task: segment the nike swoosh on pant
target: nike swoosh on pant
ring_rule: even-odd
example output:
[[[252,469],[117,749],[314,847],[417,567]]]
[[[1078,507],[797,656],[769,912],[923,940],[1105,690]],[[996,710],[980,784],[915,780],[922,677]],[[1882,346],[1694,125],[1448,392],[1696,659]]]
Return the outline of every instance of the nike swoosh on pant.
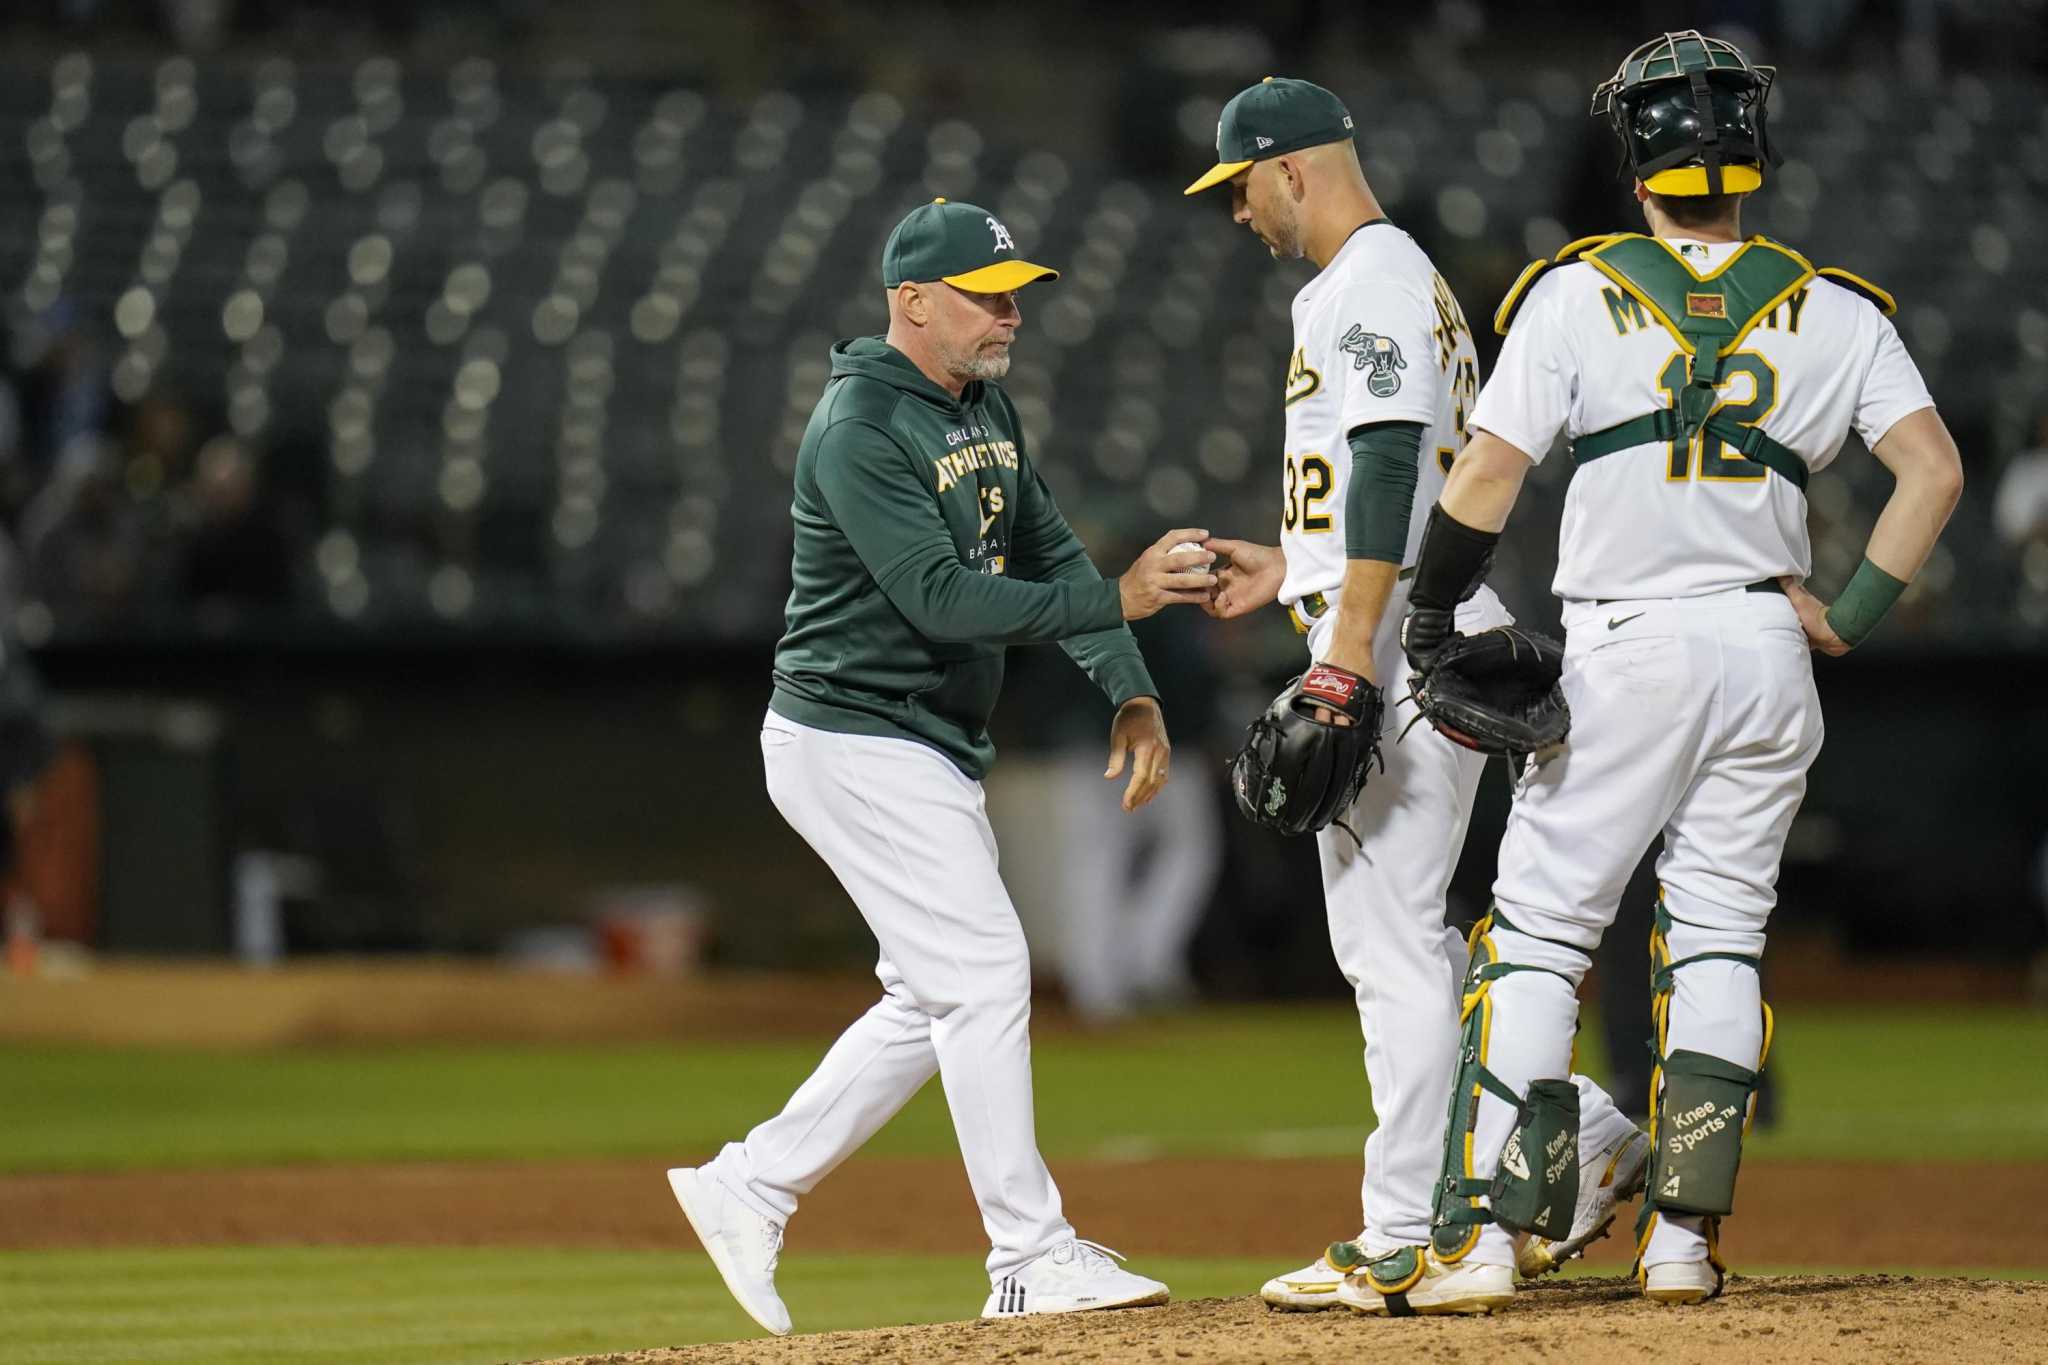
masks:
[[[1611,618],[1607,624],[1607,628],[1611,631],[1628,622],[1637,619],[1645,613],[1637,613],[1626,617],[1618,618]]]

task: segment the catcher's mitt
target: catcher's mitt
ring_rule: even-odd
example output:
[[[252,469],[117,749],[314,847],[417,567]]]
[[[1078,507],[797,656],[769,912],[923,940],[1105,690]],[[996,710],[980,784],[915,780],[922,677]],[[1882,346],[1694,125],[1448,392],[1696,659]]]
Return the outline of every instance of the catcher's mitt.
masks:
[[[1245,742],[1231,763],[1231,781],[1240,811],[1253,822],[1291,836],[1321,830],[1336,822],[1350,808],[1366,779],[1368,765],[1378,760],[1384,708],[1380,690],[1360,675],[1318,663],[1303,676],[1293,681],[1247,729]],[[1353,723],[1347,726],[1315,718],[1317,707],[1349,717]]]
[[[1410,698],[1433,727],[1451,741],[1484,754],[1519,757],[1562,743],[1570,731],[1570,712],[1560,686],[1563,647],[1551,638],[1503,625],[1472,635],[1454,635],[1410,676]]]

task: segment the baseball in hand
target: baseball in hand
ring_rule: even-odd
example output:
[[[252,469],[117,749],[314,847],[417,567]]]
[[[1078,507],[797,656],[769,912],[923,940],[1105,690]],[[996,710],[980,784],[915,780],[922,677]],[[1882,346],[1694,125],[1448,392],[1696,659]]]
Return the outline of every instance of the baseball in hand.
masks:
[[[1205,552],[1205,547],[1201,542],[1188,541],[1177,544],[1169,551],[1169,555],[1177,555],[1186,552]],[[1211,553],[1209,557],[1209,562],[1212,567],[1219,568],[1227,564],[1227,557]]]

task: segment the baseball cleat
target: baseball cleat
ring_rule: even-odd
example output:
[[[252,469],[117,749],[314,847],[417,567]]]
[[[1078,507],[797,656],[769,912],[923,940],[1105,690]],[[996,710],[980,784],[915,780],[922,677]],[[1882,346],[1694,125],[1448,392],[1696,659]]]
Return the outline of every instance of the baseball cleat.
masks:
[[[1440,1262],[1423,1247],[1405,1247],[1368,1262],[1360,1272],[1347,1276],[1337,1295],[1340,1303],[1358,1313],[1377,1316],[1486,1314],[1510,1302],[1514,1296],[1514,1272],[1511,1267],[1462,1261],[1448,1266]]]
[[[1076,1238],[1061,1243],[1017,1271],[992,1281],[992,1291],[980,1315],[986,1319],[1075,1312],[1164,1304],[1170,1296],[1166,1284],[1122,1270],[1116,1263],[1122,1255],[1092,1242]]]
[[[1582,1177],[1570,1237],[1560,1240],[1548,1240],[1532,1235],[1517,1238],[1517,1269],[1524,1278],[1533,1278],[1560,1268],[1567,1261],[1583,1254],[1587,1246],[1609,1234],[1620,1203],[1639,1194],[1645,1181],[1650,1151],[1648,1134],[1631,1127],[1581,1162]],[[1594,1170],[1602,1171],[1599,1181],[1588,1183],[1583,1177]]]
[[[1346,1276],[1364,1263],[1365,1255],[1360,1242],[1334,1242],[1315,1261],[1296,1271],[1267,1281],[1260,1291],[1261,1300],[1273,1311],[1319,1311],[1341,1306],[1336,1295]]]
[[[783,1224],[754,1211],[711,1175],[694,1168],[672,1168],[667,1175],[675,1197],[734,1299],[762,1328],[780,1337],[792,1331],[790,1316],[773,1283],[784,1231]]]
[[[1709,1261],[1671,1262],[1644,1266],[1642,1283],[1645,1297],[1660,1303],[1674,1305],[1696,1304],[1719,1296],[1723,1286],[1723,1273]]]

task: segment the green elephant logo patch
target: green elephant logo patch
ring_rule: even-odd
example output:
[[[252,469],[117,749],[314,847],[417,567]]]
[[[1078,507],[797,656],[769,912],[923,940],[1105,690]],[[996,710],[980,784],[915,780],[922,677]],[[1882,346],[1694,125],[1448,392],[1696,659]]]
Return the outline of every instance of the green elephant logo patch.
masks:
[[[1287,790],[1283,782],[1275,778],[1271,786],[1264,807],[1265,814],[1270,817],[1276,816],[1286,803],[1287,797]]]
[[[1354,370],[1372,370],[1366,381],[1368,390],[1374,396],[1383,398],[1393,396],[1401,387],[1401,379],[1396,371],[1408,368],[1398,345],[1390,338],[1364,331],[1360,325],[1354,323],[1340,340],[1340,349],[1353,355]]]

